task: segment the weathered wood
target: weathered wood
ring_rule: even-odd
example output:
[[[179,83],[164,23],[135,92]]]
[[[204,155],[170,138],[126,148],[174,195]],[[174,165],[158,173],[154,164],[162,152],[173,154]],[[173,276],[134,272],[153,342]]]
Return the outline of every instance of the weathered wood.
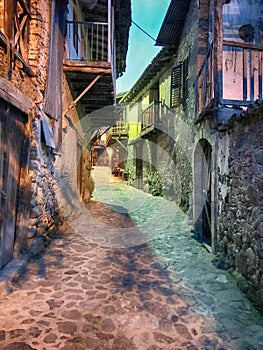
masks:
[[[30,16],[30,9],[28,5],[28,1],[26,0],[19,0],[19,2],[22,7],[26,13]]]
[[[13,37],[13,28],[14,10],[14,0],[5,0],[5,8],[8,8],[8,11],[5,11],[4,28],[5,35],[10,39]]]
[[[19,258],[22,250],[26,247],[27,243],[27,237],[29,220],[30,210],[30,202],[32,194],[31,184],[32,180],[28,173],[29,169],[30,142],[31,130],[31,115],[29,115],[28,120],[24,128],[24,141],[22,146],[21,159],[20,179],[19,186],[17,211],[16,226],[16,237],[14,247],[14,258]]]
[[[32,101],[13,86],[10,82],[5,79],[1,77],[0,78],[0,98],[8,102],[20,110],[27,114],[29,113],[32,108]]]
[[[84,67],[91,68],[111,68],[111,64],[108,62],[99,61],[94,62],[88,61],[77,61],[65,60],[63,64],[64,67],[70,67],[68,68],[75,67],[77,70],[77,67],[82,68],[86,68]]]
[[[67,65],[64,64],[63,67],[64,72],[67,73],[71,72],[76,73],[82,73],[101,74],[105,74],[110,75],[112,74],[112,70],[110,66],[106,67],[102,67],[98,65],[97,67],[86,65],[88,66],[81,66],[73,64],[71,66]]]
[[[14,46],[18,45],[17,44],[23,29],[27,21],[28,16],[26,15],[25,15],[22,20],[20,24],[17,32],[15,36],[14,42]]]
[[[263,51],[259,52],[259,77],[258,84],[259,96],[259,100],[263,101],[262,100],[263,97],[262,94],[263,87],[262,89],[263,77],[263,52],[261,52]]]
[[[84,98],[83,96],[83,102],[95,101],[99,103],[105,101],[105,97],[102,91],[101,92],[101,89],[99,93],[99,89],[97,93],[95,93],[95,92],[87,94]],[[113,93],[112,92],[112,96],[110,96],[107,98],[106,99],[110,100],[114,98]]]
[[[7,52],[11,52],[9,51],[11,50],[14,56],[14,58],[18,59],[23,65],[23,69],[26,73],[27,75],[31,77],[36,76],[30,67],[24,60],[20,54],[17,50],[13,50],[10,46],[6,37],[3,33],[0,32],[0,45],[5,48]]]
[[[16,228],[16,222],[18,206],[18,191],[20,183],[20,174],[23,157],[25,134],[24,135],[25,124],[27,121],[27,116],[9,104],[2,103],[5,107],[1,114],[1,156],[3,158],[0,177],[2,184],[2,190],[5,194],[4,198],[2,198],[0,237],[1,237],[0,244],[0,268],[7,264],[13,257],[13,251]]]
[[[99,80],[101,76],[99,74],[84,90],[72,103],[63,113],[63,115],[64,115],[77,104],[77,103],[91,88],[97,81],[98,80]]]
[[[248,43],[234,41],[228,40],[223,39],[225,40],[222,41],[223,45],[227,46],[231,46],[244,48],[251,49],[255,50],[256,49],[263,51],[263,46],[261,45],[250,44]]]
[[[64,46],[64,38],[63,34],[64,30],[63,23],[64,12],[64,7],[63,2],[59,2],[54,0],[51,0],[50,7],[51,5],[50,14],[50,31],[49,35],[50,39],[49,51],[48,68],[48,74],[47,78],[46,89],[45,102],[43,110],[50,117],[57,120],[61,118],[62,112],[62,93],[63,71],[62,64],[63,66]],[[61,125],[55,123],[53,125]],[[61,137],[60,139],[59,144],[61,141]]]
[[[214,9],[215,11],[214,16],[215,20],[214,27],[214,39],[213,62],[214,62],[213,67],[214,76],[213,78],[215,83],[214,86],[214,90],[215,104],[217,105],[222,104],[223,94],[223,59],[222,48],[223,40],[222,36],[223,30],[223,24],[222,13],[223,9],[222,0],[215,0],[215,5]]]

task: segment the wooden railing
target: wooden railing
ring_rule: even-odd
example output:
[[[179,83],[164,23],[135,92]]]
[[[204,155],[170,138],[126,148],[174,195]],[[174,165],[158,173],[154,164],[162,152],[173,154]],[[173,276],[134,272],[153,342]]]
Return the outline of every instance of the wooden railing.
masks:
[[[214,83],[213,74],[212,47],[210,47],[195,81],[194,87],[195,89],[196,112],[197,116],[198,116],[205,112],[208,108],[213,102],[214,94]]]
[[[262,81],[263,69],[263,47],[256,45],[231,41],[224,40],[222,51],[222,72],[215,72],[213,62],[213,49],[211,48],[206,56],[196,79],[195,84],[196,112],[197,117],[216,107],[220,104],[223,106],[236,106],[245,107],[257,100],[262,101],[262,95],[263,85]],[[215,90],[215,85],[214,78],[217,74],[218,80],[218,85]],[[214,94],[217,90],[217,95]]]
[[[157,124],[159,121],[159,103],[155,102],[153,102],[144,110],[143,110],[141,115],[142,117],[142,130],[152,125],[157,125]]]
[[[112,127],[111,130],[111,134],[113,137],[116,136],[121,136],[128,135],[128,123],[121,121],[117,121],[116,126]]]

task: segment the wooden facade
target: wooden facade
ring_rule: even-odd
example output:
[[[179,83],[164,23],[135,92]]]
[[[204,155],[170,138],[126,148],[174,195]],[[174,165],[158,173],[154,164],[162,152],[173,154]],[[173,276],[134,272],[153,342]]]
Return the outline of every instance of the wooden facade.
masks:
[[[19,256],[21,249],[25,248],[25,242],[24,238],[27,231],[28,221],[30,208],[31,182],[28,174],[29,172],[30,128],[32,112],[32,104],[30,100],[23,95],[12,85],[7,81],[0,77],[0,176],[0,269],[4,266],[15,256]]]
[[[125,59],[128,47],[127,34],[131,23],[130,12],[130,1],[126,1],[98,0],[93,8],[89,10],[85,10],[85,6],[83,6],[81,13],[73,12],[67,20],[66,55],[64,62],[64,69],[74,100],[79,101],[78,110],[82,118],[97,110],[115,104],[115,84],[116,78],[122,74],[125,67]],[[100,127],[112,125],[112,116],[108,120],[106,113],[104,118],[96,118],[95,124],[90,117],[90,136]]]
[[[244,0],[238,4],[213,0],[215,1],[211,1],[210,14],[211,27],[210,28],[210,40],[207,44],[207,53],[196,79],[195,85],[196,113],[197,122],[203,117],[214,113],[219,122],[224,122],[238,109],[245,109],[256,101],[260,103],[263,99],[263,82],[262,78],[263,72],[263,47],[262,24],[259,14],[262,4],[258,0],[252,5]],[[251,12],[250,16],[247,12]]]

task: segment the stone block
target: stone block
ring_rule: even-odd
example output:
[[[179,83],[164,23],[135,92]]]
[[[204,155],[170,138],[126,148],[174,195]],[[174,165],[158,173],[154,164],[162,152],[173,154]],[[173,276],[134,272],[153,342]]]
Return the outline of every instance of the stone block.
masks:
[[[249,263],[252,264],[256,263],[255,262],[256,256],[252,248],[248,248],[247,250],[246,248],[245,254],[247,258]]]
[[[42,252],[44,249],[44,239],[41,237],[37,237],[31,242],[30,243],[28,248],[31,256],[35,256]]]
[[[258,164],[263,165],[263,149],[260,149],[256,151],[255,154],[255,159]]]
[[[41,206],[36,206],[32,208],[31,207],[30,214],[30,218],[36,218],[40,217],[43,213],[43,210]]]
[[[32,239],[35,235],[37,231],[37,228],[34,226],[30,226],[32,227],[29,227],[27,238],[30,239]]]

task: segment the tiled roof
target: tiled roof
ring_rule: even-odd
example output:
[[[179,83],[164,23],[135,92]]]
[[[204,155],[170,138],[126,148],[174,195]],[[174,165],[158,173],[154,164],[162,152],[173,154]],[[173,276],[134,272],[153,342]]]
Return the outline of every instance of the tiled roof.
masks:
[[[170,4],[163,22],[156,41],[156,46],[170,46],[177,47],[179,43],[183,28],[186,14],[189,8],[191,0],[172,0]]]

